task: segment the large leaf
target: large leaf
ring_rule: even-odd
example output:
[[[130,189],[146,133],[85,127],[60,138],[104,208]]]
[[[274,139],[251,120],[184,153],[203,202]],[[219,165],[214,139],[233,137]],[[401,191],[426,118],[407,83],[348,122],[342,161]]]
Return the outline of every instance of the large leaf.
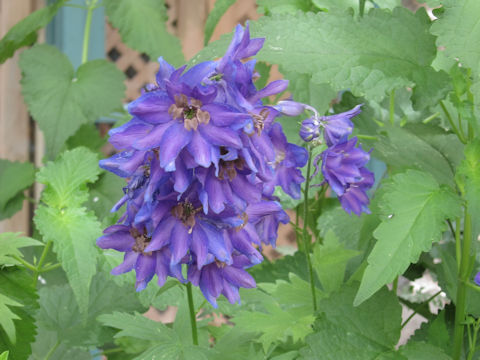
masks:
[[[122,190],[125,185],[125,179],[121,178],[110,172],[103,172],[98,179],[90,188],[90,196],[87,205],[90,209],[94,210],[100,220],[109,215],[112,208],[124,194]]]
[[[125,88],[123,82],[124,76],[115,65],[104,60],[93,60],[81,65],[76,72],[67,57],[56,48],[52,46],[43,44],[34,47],[22,53],[20,60],[20,65],[23,73],[22,82],[22,93],[32,115],[44,133],[46,138],[47,155],[52,158],[57,154],[67,140],[82,124],[95,121],[99,116],[106,115],[120,107]]]
[[[44,244],[34,239],[28,237],[24,237],[20,236],[20,233],[11,233],[8,232],[0,234],[0,266],[6,264],[13,265],[17,265],[20,263],[14,257],[23,257],[23,255],[19,249],[24,247],[33,246],[40,246]]]
[[[65,0],[59,0],[54,3],[46,7],[36,11],[26,17],[12,27],[8,32],[0,41],[0,65],[13,55],[16,50],[24,46],[32,45],[37,39],[37,31],[47,25],[52,19],[59,9],[65,2]]]
[[[419,342],[409,341],[406,345],[399,348],[399,354],[404,358],[398,357],[398,359],[415,360],[451,360],[452,358],[448,355],[440,348],[428,343],[423,342]]]
[[[84,148],[78,148],[74,150],[65,152],[56,162],[49,162],[38,174],[38,181],[47,185],[41,199],[47,206],[41,206],[36,210],[34,220],[38,229],[45,239],[53,241],[54,248],[70,283],[82,313],[86,312],[89,302],[89,291],[91,280],[96,271],[96,259],[98,253],[95,246],[95,239],[101,235],[101,226],[92,212],[88,212],[86,208],[80,205],[88,199],[85,183],[96,181],[99,171],[96,155]]]
[[[401,307],[395,295],[384,288],[357,308],[352,305],[356,290],[358,285],[343,286],[339,292],[334,293],[327,299],[321,301],[319,308],[321,315],[314,327],[314,333],[306,338],[307,347],[301,351],[301,359],[350,360],[358,360],[377,359],[379,355],[392,351],[400,336],[401,318]]]
[[[427,251],[431,248],[432,242],[440,240],[442,232],[446,229],[445,219],[453,218],[459,214],[461,205],[459,197],[449,187],[440,185],[430,174],[414,170],[395,175],[386,186],[381,205],[384,218],[382,222],[375,231],[374,235],[378,240],[368,258],[368,265],[365,271],[359,291],[355,300],[356,306],[366,300],[383,286],[405,271],[411,262],[416,262],[423,251]]]
[[[34,339],[36,331],[33,317],[38,308],[36,289],[32,285],[32,279],[30,274],[26,270],[22,270],[13,267],[0,271],[0,291],[1,295],[0,306],[0,353],[5,350],[9,350],[9,360],[23,360],[27,358],[31,352],[31,344]],[[5,311],[5,305],[10,306],[10,310]],[[14,320],[14,328],[12,328],[11,320]]]
[[[327,14],[323,13],[298,13],[294,15],[285,14],[262,18],[256,23],[252,24],[252,35],[266,38],[264,49],[256,56],[260,60],[278,64],[288,71],[295,71],[312,75],[315,83],[329,83],[335,91],[350,88],[355,95],[365,95],[366,99],[380,100],[393,89],[406,86],[421,88],[427,86],[424,82],[435,73],[430,65],[436,54],[435,39],[428,31],[430,21],[424,10],[420,10],[415,14],[404,8],[396,8],[392,11],[379,9],[373,9],[361,19],[357,19],[346,13]],[[193,59],[193,63],[221,56],[228,43],[228,36],[218,42],[214,42]]]
[[[122,37],[123,42],[134,49],[147,54],[153,59],[163,56],[165,60],[176,66],[181,65],[184,61],[181,46],[179,39],[167,32],[166,25],[167,15],[164,0],[105,0],[104,3],[107,16],[114,27],[118,29]]]
[[[204,44],[207,45],[211,37],[216,26],[225,12],[235,3],[235,0],[216,0],[213,8],[209,14],[207,20],[205,24],[204,35]]]
[[[0,159],[0,220],[7,217],[11,216],[13,212],[20,210],[24,200],[23,191],[31,186],[35,178],[35,169],[32,163],[27,162],[23,163],[19,162],[12,162],[4,159]],[[16,204],[20,204],[20,208],[12,206]],[[18,197],[19,201],[15,201]]]

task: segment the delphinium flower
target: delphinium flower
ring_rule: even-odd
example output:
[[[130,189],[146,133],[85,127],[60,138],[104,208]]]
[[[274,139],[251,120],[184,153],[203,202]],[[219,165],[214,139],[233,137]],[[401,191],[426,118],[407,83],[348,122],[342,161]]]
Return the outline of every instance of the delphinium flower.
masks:
[[[357,137],[348,138],[352,133],[354,125],[351,119],[361,113],[361,104],[348,111],[330,116],[320,116],[314,108],[308,105],[286,100],[278,103],[275,108],[284,114],[291,116],[297,116],[307,110],[313,113],[311,117],[303,121],[301,126],[300,135],[305,142],[313,142],[324,143],[328,146],[320,155],[315,158],[314,163],[317,170],[313,176],[318,172],[319,167],[318,163],[321,161],[321,171],[325,180],[337,195],[344,210],[360,216],[362,212],[370,213],[368,208],[369,200],[366,191],[374,185],[374,175],[365,166],[370,158],[369,152],[364,151],[360,145],[357,146]],[[323,141],[319,139],[323,133]]]
[[[284,91],[289,83],[284,80],[274,81],[258,91],[253,83],[255,61],[248,58],[256,54],[263,44],[263,39],[251,39],[247,28],[239,26],[225,55],[219,60],[199,63],[187,70],[185,66],[176,70],[161,58],[155,84],[148,85],[138,99],[129,104],[128,110],[133,117],[128,123],[110,131],[110,141],[119,152],[110,158],[100,161],[101,167],[127,180],[123,196],[111,211],[118,211],[125,205],[125,211],[116,224],[109,227],[97,241],[99,247],[124,252],[124,261],[111,272],[117,274],[136,270],[136,290],[141,291],[156,274],[159,287],[164,284],[168,276],[199,286],[206,299],[214,306],[221,293],[232,303],[240,301],[239,288],[255,287],[255,282],[246,269],[263,261],[261,249],[263,245],[275,245],[279,223],[288,223],[289,218],[273,194],[275,186],[281,186],[285,192],[297,199],[300,195],[300,185],[304,180],[299,169],[306,164],[308,155],[304,148],[288,143],[281,127],[275,120],[281,113],[272,106],[265,105],[264,98]],[[182,277],[182,269],[186,267],[187,278]]]

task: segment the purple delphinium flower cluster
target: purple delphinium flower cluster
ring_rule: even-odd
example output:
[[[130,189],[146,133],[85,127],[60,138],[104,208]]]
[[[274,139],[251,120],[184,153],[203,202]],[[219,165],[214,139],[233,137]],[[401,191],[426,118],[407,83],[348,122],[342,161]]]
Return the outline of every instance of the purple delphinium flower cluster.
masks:
[[[318,164],[321,160],[321,170],[325,180],[337,195],[344,210],[360,216],[362,212],[370,213],[368,208],[369,200],[366,191],[374,185],[374,175],[365,166],[370,158],[370,154],[362,149],[361,145],[357,145],[357,137],[348,138],[352,133],[354,125],[351,119],[361,112],[361,104],[348,111],[330,116],[320,116],[316,110],[308,105],[290,101],[281,101],[275,106],[278,111],[290,116],[298,116],[306,110],[312,111],[313,116],[303,121],[300,132],[302,139],[307,142],[318,141],[323,131],[323,139],[328,148],[313,161],[317,170],[314,175],[318,172]]]
[[[200,63],[187,70],[183,67],[175,69],[161,58],[155,84],[149,85],[138,99],[129,104],[128,111],[134,117],[128,123],[110,131],[110,141],[120,152],[108,159],[99,161],[101,167],[127,179],[124,195],[111,211],[118,211],[124,204],[127,209],[116,224],[107,228],[97,242],[100,247],[125,252],[124,262],[112,270],[113,275],[135,270],[137,291],[143,290],[156,273],[159,287],[164,284],[168,276],[199,286],[207,300],[214,306],[221,293],[232,303],[240,301],[239,287],[252,288],[256,283],[245,269],[261,262],[263,258],[259,250],[263,244],[275,244],[279,224],[290,220],[273,195],[275,186],[281,186],[286,193],[297,199],[300,195],[300,185],[304,180],[299,168],[306,164],[308,155],[304,148],[288,143],[281,127],[274,119],[281,114],[273,107],[264,105],[262,98],[283,92],[289,83],[283,80],[275,81],[258,91],[253,84],[255,60],[245,60],[258,53],[265,39],[250,39],[248,25],[245,29],[238,25],[226,54],[219,60]],[[181,268],[186,268],[186,278]]]

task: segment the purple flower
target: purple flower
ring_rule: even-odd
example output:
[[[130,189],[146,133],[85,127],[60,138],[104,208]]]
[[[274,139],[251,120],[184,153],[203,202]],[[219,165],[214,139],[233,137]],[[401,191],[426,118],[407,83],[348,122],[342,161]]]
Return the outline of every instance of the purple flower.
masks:
[[[320,124],[318,120],[316,118],[312,117],[303,121],[301,127],[300,132],[300,136],[305,142],[309,142],[319,137],[321,132],[320,128]]]
[[[324,128],[324,135],[327,145],[331,146],[338,143],[344,138],[348,137],[352,133],[354,125],[350,119],[359,114],[360,114],[362,105],[357,105],[352,109],[346,112],[329,116],[324,116],[319,119],[321,123]]]
[[[475,284],[478,284],[476,285],[480,286],[480,272],[478,272],[475,276],[474,280]]]
[[[357,139],[355,137],[349,140],[344,140],[328,148],[321,154],[322,162],[321,170],[326,182],[329,184],[338,196],[343,207],[348,212],[354,212],[357,216],[362,212],[369,212],[367,206],[369,202],[366,192],[374,183],[373,174],[364,167],[370,159],[370,155],[361,148],[361,146],[356,147]]]

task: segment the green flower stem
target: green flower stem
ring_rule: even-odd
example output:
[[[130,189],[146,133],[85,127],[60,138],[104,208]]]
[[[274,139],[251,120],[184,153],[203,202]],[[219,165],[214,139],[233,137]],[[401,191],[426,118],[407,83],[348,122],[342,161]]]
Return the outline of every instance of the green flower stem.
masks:
[[[196,319],[196,315],[193,300],[192,290],[192,286],[190,282],[189,281],[186,285],[189,309],[192,334],[193,343],[194,345],[198,345],[198,337]]]
[[[46,355],[44,359],[45,360],[49,360],[50,358],[54,353],[59,346],[60,344],[60,340],[57,340],[57,342],[55,344],[49,351]]]
[[[440,294],[443,291],[441,290],[440,290],[434,294],[424,302],[416,307],[415,308],[413,313],[402,323],[401,328],[402,329],[406,326],[411,319],[417,314],[421,307],[425,304],[427,304]]]
[[[23,259],[22,258],[15,255],[14,255],[11,257],[20,263],[26,268],[34,272],[37,271],[37,268],[33,265]]]
[[[461,222],[460,218],[457,218],[456,221],[455,236],[456,252],[457,268],[457,272],[460,273],[461,257],[462,259],[461,252],[461,238],[460,234]]]
[[[470,274],[470,252],[472,237],[472,228],[471,217],[466,207],[465,211],[463,244],[461,256],[460,269],[457,287],[455,318],[454,338],[453,349],[453,359],[458,360],[461,358],[464,338],[464,322],[466,315],[466,284],[468,281]]]
[[[390,95],[389,112],[389,120],[391,125],[394,125],[394,120],[395,102],[395,90],[392,90]]]
[[[310,249],[311,241],[309,240],[308,227],[308,220],[309,198],[309,192],[312,161],[312,152],[309,147],[308,156],[309,154],[308,160],[306,178],[305,184],[304,199],[303,218],[304,222],[303,231],[303,241],[304,251],[306,256],[309,275],[310,284],[312,295],[312,299],[314,312],[318,311],[317,310],[317,304],[315,288],[314,281],[313,270],[310,255]]]
[[[56,264],[55,264],[44,267],[40,269],[39,270],[40,273],[43,273],[51,271],[56,269],[62,266],[60,265],[62,264],[58,263]]]
[[[88,2],[87,3],[88,7],[87,11],[87,15],[85,24],[83,41],[82,58],[82,64],[86,63],[88,59],[88,53],[90,34],[91,25],[93,12],[96,7],[96,4],[98,0],[92,0]]]
[[[477,335],[480,328],[480,324],[477,319],[474,328],[473,337],[471,342],[470,349],[468,355],[467,360],[472,360],[474,355],[476,351],[476,349]]]
[[[46,259],[46,257],[53,243],[52,240],[48,240],[47,243],[44,248],[39,261],[37,264],[35,271],[34,269],[33,280],[33,285],[35,286],[37,285],[38,277],[41,272],[42,266]]]
[[[448,120],[451,127],[453,131],[457,136],[462,143],[466,145],[466,141],[462,135],[457,128],[452,118],[445,105],[443,101],[441,100],[439,103]]]
[[[360,17],[363,17],[364,13],[365,6],[366,0],[359,0],[359,11]]]

